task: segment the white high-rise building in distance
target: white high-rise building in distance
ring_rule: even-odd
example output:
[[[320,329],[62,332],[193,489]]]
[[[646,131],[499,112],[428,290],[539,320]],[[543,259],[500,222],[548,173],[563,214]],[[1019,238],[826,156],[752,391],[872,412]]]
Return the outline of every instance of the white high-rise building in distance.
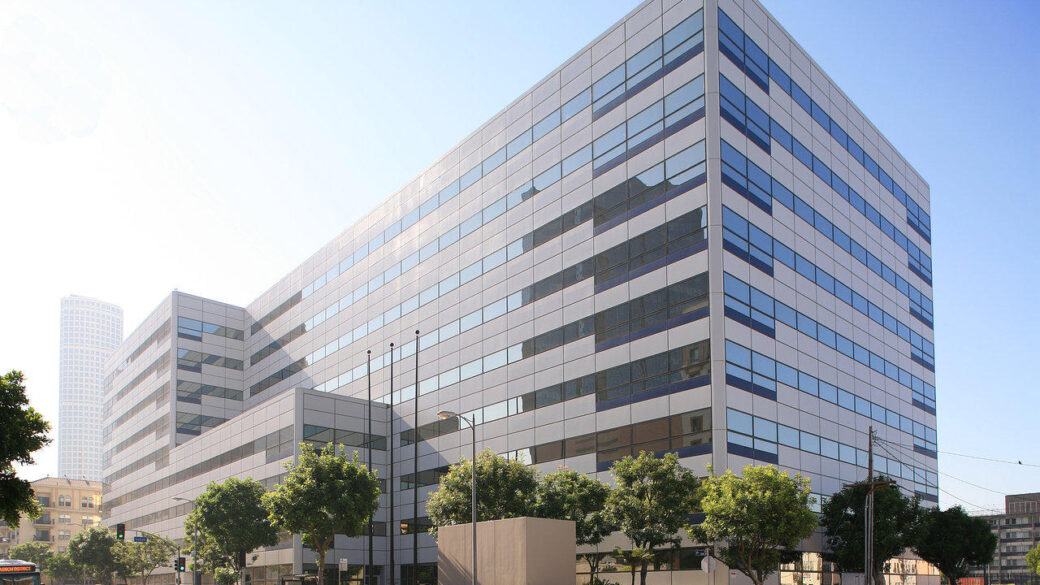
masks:
[[[61,299],[60,364],[58,438],[59,459],[58,475],[70,478],[97,481],[102,480],[102,398],[104,383],[104,363],[121,342],[123,334],[123,313],[119,306],[91,298],[74,295]]]

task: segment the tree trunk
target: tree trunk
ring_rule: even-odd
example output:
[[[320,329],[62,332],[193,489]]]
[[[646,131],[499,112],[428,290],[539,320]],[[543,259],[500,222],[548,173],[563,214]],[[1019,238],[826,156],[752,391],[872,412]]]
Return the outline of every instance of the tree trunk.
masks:
[[[322,546],[320,549],[316,550],[317,556],[318,565],[317,576],[317,585],[324,585],[325,556],[327,551],[326,547]]]
[[[597,576],[600,558],[598,553],[590,553],[585,555],[585,559],[589,565],[591,574],[590,578],[590,582],[594,582]]]
[[[646,585],[646,580],[649,562],[646,560],[642,560],[640,568],[640,581],[641,585]]]
[[[885,585],[885,581],[883,572],[884,562],[880,562],[873,570],[873,579],[874,585]]]

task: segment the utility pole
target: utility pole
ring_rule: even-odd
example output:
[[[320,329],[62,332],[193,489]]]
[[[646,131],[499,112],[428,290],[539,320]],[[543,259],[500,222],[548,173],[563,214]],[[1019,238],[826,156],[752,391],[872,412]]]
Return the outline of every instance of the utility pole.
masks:
[[[894,486],[895,482],[890,480],[880,481],[874,479],[873,452],[873,443],[875,439],[874,429],[871,425],[868,429],[868,477],[866,481],[849,484],[846,487],[865,486],[869,489],[865,497],[864,508],[864,585],[872,585],[872,581],[875,577],[873,569],[874,553],[874,491],[878,488],[884,486]]]
[[[367,449],[367,461],[370,471],[374,471],[373,456],[373,445],[374,439],[372,423],[372,391],[371,368],[371,350],[367,350],[366,359],[367,383],[367,435],[366,439]],[[374,585],[371,581],[369,573],[374,567],[374,512],[368,523],[368,561],[362,571],[363,581],[363,585]]]
[[[420,332],[417,328],[415,332],[415,361],[414,384],[413,443],[414,448],[413,469],[413,513],[412,517],[413,549],[412,585],[419,585],[419,533],[418,526],[419,516],[418,489],[419,467],[419,384],[419,354]]]
[[[389,569],[388,578],[383,582],[387,585],[395,585],[395,553],[396,535],[400,532],[400,528],[394,525],[395,512],[394,505],[394,450],[393,413],[394,397],[394,348],[395,344],[390,342],[390,351],[389,375],[390,379],[388,436],[389,472],[388,490],[389,518],[387,533],[389,545]]]
[[[865,520],[864,585],[871,585],[873,553],[873,492],[874,488],[873,457],[873,444],[874,432],[871,425],[868,429],[868,476],[867,480],[870,486],[865,499]]]

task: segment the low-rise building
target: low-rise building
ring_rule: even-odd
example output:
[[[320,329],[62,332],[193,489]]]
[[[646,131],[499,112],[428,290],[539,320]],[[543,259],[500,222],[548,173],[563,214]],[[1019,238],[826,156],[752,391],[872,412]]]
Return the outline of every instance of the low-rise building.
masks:
[[[989,523],[998,540],[997,549],[992,563],[985,567],[974,570],[971,576],[984,578],[988,584],[1040,585],[1040,577],[1030,571],[1025,560],[1026,553],[1040,542],[1040,492],[1032,493],[1006,495],[1005,500],[1005,513],[983,516]]]
[[[45,477],[32,483],[33,490],[41,505],[42,513],[35,521],[23,514],[18,527],[0,526],[0,558],[8,558],[10,547],[29,542],[44,542],[49,544],[53,552],[64,552],[72,536],[83,530],[101,522],[102,482],[54,477]]]

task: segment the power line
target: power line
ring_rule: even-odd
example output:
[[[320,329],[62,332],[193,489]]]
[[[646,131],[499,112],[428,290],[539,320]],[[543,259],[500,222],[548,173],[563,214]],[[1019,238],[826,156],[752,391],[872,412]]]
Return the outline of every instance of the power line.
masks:
[[[980,485],[964,479],[942,471],[938,471],[939,474],[954,480],[964,483],[973,487],[1004,496],[1008,495],[1007,493]],[[909,447],[899,444],[893,443],[883,439],[876,439],[879,441],[883,442],[900,450],[901,452],[909,454]],[[909,455],[915,463],[920,463],[913,455]]]
[[[950,497],[974,508],[980,511],[993,511],[999,513],[1004,512],[993,508],[987,508],[968,501],[936,485],[936,489]],[[906,449],[906,447],[892,443],[882,439],[876,439],[877,445],[890,456],[898,460],[899,458],[886,448],[886,444],[895,448]],[[965,480],[959,480],[988,491],[993,491],[1002,495],[1007,495],[972,483]],[[919,463],[915,457],[911,456],[911,460],[915,463]],[[954,479],[960,479],[944,473],[946,475]],[[915,468],[914,474],[916,480],[917,472]],[[910,489],[902,488],[909,493]]]
[[[896,460],[901,462],[900,457],[894,454],[885,447],[886,444],[890,445],[892,444],[878,438],[874,438],[877,445],[891,457]],[[912,467],[913,479],[916,482],[928,485],[927,478],[923,475],[923,471],[920,475],[916,467]],[[917,460],[911,457],[912,462],[918,465],[921,465]],[[921,477],[919,482],[918,478],[919,474]]]
[[[963,479],[956,477],[944,472],[940,471],[939,470],[939,474],[954,480],[959,481],[966,484],[974,487],[980,489],[994,493],[1000,495],[1007,496],[1008,494],[1000,491],[985,487]]]
[[[1020,460],[1005,460],[980,456],[967,454],[958,453],[947,451],[937,451],[941,454],[967,458],[991,462],[1007,464],[1026,467],[1040,468],[1040,464],[1030,463],[1026,463]]]

